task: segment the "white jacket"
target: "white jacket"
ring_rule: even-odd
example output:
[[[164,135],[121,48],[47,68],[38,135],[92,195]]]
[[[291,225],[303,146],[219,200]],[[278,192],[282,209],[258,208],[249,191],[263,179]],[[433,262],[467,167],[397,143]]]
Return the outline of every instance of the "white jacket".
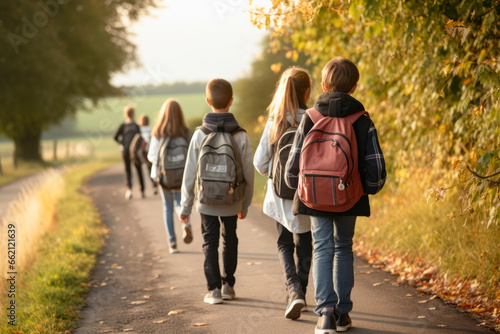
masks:
[[[151,139],[149,149],[147,156],[148,160],[152,163],[151,174],[150,176],[153,180],[157,178],[157,164],[159,147],[161,140],[158,140],[156,137],[152,136]]]
[[[276,195],[274,189],[273,180],[268,177],[265,199],[264,198],[263,212],[268,216],[280,223],[292,233],[304,233],[310,231],[311,228],[310,217],[305,215],[300,215],[294,216],[292,212],[293,200],[283,199]],[[269,131],[272,124],[272,120],[268,119],[258,147],[255,153],[253,163],[257,171],[262,175],[268,175],[273,163],[273,147],[269,145]],[[305,109],[299,109],[297,116],[299,123],[305,113]],[[292,123],[291,115],[287,114],[288,121]]]

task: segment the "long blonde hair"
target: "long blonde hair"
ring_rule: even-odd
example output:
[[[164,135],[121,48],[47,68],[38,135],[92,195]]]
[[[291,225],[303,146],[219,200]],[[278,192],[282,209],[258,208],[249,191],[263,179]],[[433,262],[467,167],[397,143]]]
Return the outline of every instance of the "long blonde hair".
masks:
[[[151,135],[158,139],[162,138],[171,137],[173,138],[182,136],[187,137],[188,133],[188,129],[186,125],[181,107],[178,101],[174,99],[167,99],[163,104],[158,115],[156,122],[152,130]]]
[[[274,145],[288,128],[287,113],[291,113],[293,126],[298,126],[297,113],[300,106],[306,106],[310,95],[311,81],[310,77],[306,70],[299,67],[291,67],[284,71],[276,87],[272,101],[268,107],[269,117],[273,120],[269,133],[269,144]]]

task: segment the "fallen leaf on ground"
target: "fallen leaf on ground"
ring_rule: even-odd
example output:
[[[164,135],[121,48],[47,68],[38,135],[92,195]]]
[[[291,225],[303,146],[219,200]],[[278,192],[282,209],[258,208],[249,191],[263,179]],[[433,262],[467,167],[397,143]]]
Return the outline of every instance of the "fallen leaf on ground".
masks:
[[[210,323],[195,323],[194,326],[205,326],[210,325]]]
[[[429,310],[436,310],[436,307],[430,307]]]
[[[123,332],[129,332],[134,331],[134,329],[124,329]]]
[[[125,296],[123,297],[119,298],[123,300],[127,299],[127,297]]]
[[[426,318],[426,316],[418,316],[418,319],[422,319]]]
[[[153,321],[154,324],[161,324],[167,321],[167,319],[163,319],[161,320]]]
[[[147,291],[151,291],[154,289],[152,288],[145,288],[142,290]]]
[[[373,286],[378,286],[384,284],[381,282],[377,283],[374,283]]]
[[[146,301],[132,301],[131,304],[134,305],[138,305],[146,303]]]
[[[487,311],[487,309],[483,308],[477,308],[469,310],[470,313],[482,313]]]
[[[170,286],[170,290],[173,290],[178,288],[176,286],[172,286],[171,288]]]
[[[405,297],[411,297],[414,295],[410,294],[406,294]]]
[[[100,285],[100,286],[104,286],[102,287],[107,286],[107,283],[106,282],[102,282]]]
[[[168,315],[174,315],[179,314],[185,312],[181,309],[177,309],[179,310],[173,310],[168,313]]]
[[[419,301],[417,302],[419,303],[427,303],[427,300],[421,300]]]
[[[436,326],[441,327],[443,328],[448,326],[447,325],[441,324]]]
[[[144,295],[143,298],[145,299],[149,299],[152,297],[149,295]]]
[[[369,270],[371,271],[361,271],[358,273],[363,274],[369,274],[373,273],[373,270]]]

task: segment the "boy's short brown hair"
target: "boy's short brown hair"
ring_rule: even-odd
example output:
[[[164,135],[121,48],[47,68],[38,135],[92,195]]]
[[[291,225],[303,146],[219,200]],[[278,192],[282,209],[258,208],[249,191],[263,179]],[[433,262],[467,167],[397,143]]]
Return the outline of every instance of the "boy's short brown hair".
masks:
[[[336,92],[349,93],[359,80],[359,72],[355,64],[351,60],[344,58],[338,57],[329,61],[324,67],[322,71],[322,81],[327,91]]]
[[[232,87],[230,83],[226,80],[217,78],[212,80],[207,84],[206,89],[206,95],[208,100],[212,106],[216,109],[223,109],[228,106],[233,94]]]

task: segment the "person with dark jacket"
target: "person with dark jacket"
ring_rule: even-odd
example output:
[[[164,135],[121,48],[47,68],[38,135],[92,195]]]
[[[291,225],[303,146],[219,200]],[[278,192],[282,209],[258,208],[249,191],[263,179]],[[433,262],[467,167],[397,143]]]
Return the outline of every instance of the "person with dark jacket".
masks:
[[[316,210],[305,205],[296,192],[293,208],[294,214],[311,215],[311,228],[313,239],[313,280],[315,288],[315,298],[317,305],[314,310],[319,317],[316,327],[316,334],[332,334],[336,331],[345,331],[353,325],[348,313],[352,311],[351,291],[354,284],[353,253],[352,249],[355,224],[357,216],[370,216],[370,208],[368,194],[374,194],[381,190],[385,183],[386,176],[385,161],[379,143],[376,129],[370,117],[362,116],[353,125],[358,145],[358,167],[362,181],[364,194],[352,208],[344,212],[331,212]],[[319,97],[314,106],[323,116],[336,115],[336,117],[345,117],[365,109],[361,103],[351,96],[356,89],[359,76],[358,68],[349,59],[335,58],[326,64],[322,72],[322,87],[324,92]],[[285,169],[285,180],[289,187],[297,189],[299,174],[299,161],[304,140],[314,124],[307,113],[299,125]],[[338,103],[329,103],[333,99],[340,100],[340,108]],[[330,105],[337,106],[336,110],[330,110]]]
[[[125,196],[126,199],[132,199],[132,183],[131,166],[130,145],[135,135],[140,133],[140,128],[134,120],[134,115],[135,111],[133,107],[127,106],[124,109],[124,113],[125,121],[118,128],[115,133],[114,138],[115,141],[120,144],[120,148],[122,152],[122,156],[125,168],[125,181],[127,189]],[[140,184],[141,190],[141,195],[144,199],[144,183],[141,164],[137,162],[133,162],[136,169]]]

